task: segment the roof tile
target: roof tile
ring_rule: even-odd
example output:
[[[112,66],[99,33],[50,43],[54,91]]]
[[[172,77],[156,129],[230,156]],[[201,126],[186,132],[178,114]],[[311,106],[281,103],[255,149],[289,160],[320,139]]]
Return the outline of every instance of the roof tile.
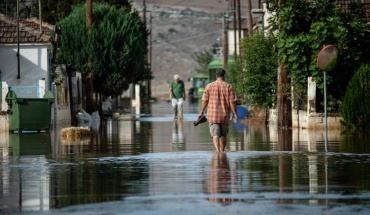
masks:
[[[38,18],[32,17],[34,18],[21,19],[19,23],[19,43],[47,43],[51,41],[50,33],[54,29],[54,25],[49,24],[42,21],[42,32],[40,32],[40,27]],[[16,20],[10,18],[0,13],[0,43],[8,43],[8,44],[17,42],[17,24]]]

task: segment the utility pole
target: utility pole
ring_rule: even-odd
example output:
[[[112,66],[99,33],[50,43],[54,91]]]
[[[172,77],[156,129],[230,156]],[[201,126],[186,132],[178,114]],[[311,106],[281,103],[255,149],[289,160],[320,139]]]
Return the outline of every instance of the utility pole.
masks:
[[[86,0],[86,28],[89,33],[90,31],[90,27],[92,23],[92,0]]]
[[[143,0],[143,22],[146,29],[146,2],[147,1]]]
[[[241,7],[240,0],[237,0],[237,12],[238,16],[237,14],[238,22],[238,36],[239,50],[240,48],[240,42],[242,37],[241,34],[242,29],[241,24],[242,24],[241,17]],[[240,54],[240,49],[239,52]]]
[[[20,49],[19,32],[19,21],[20,23],[19,18],[19,0],[17,0],[17,54],[16,52],[17,60],[17,68],[18,70],[17,79],[20,79]]]
[[[246,14],[247,18],[246,16],[247,22],[248,34],[250,37],[253,33],[253,23],[251,9],[252,9],[251,0],[247,0],[246,9]]]
[[[95,105],[95,104],[93,101],[93,91],[94,93],[93,86],[93,78],[89,62],[87,62],[88,70],[87,74],[86,75],[86,111],[91,114],[92,112],[96,110]],[[89,34],[91,30],[90,27],[91,26],[93,17],[92,16],[92,0],[86,0],[86,30],[88,34]]]
[[[149,42],[149,66],[151,70],[152,67],[152,20],[153,18],[151,12],[150,15],[150,27]]]
[[[236,20],[237,22],[236,13],[236,1],[238,0],[233,0],[233,20],[234,36],[234,56],[237,56],[238,52],[237,51],[237,29]]]
[[[291,101],[288,96],[290,92],[290,80],[288,76],[289,71],[286,71],[284,67],[285,63],[283,63],[285,62],[281,63],[279,67],[278,80],[278,98],[277,102],[278,110],[278,127],[281,128],[290,128],[292,125],[292,110]],[[283,0],[279,0],[278,4],[279,10],[281,7],[282,2],[283,4]],[[278,20],[279,30],[281,30],[280,19]],[[286,88],[287,89],[289,89],[288,93]]]
[[[143,23],[145,27],[145,31],[147,29],[146,20],[146,11],[147,13],[146,6],[146,2],[147,1],[143,0]],[[146,82],[147,87],[147,91],[148,101],[150,100],[151,96],[151,82],[149,78]],[[150,52],[146,54],[146,59],[149,66],[151,63],[151,58],[150,54],[151,50],[148,51]],[[150,46],[149,48],[151,48]],[[150,63],[149,61],[150,59]],[[150,21],[151,23],[151,20]],[[150,33],[151,35],[151,32]],[[151,67],[150,68],[151,70]]]
[[[227,21],[224,13],[223,16],[223,67],[226,71],[227,70],[228,62],[228,32]]]

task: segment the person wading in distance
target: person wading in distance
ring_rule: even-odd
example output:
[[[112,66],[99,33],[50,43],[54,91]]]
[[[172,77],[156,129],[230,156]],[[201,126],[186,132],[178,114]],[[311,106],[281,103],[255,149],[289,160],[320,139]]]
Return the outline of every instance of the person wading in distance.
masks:
[[[184,83],[180,78],[178,74],[175,74],[174,76],[174,80],[170,83],[169,88],[169,98],[170,98],[172,102],[172,106],[174,115],[174,119],[181,118],[183,118],[183,103],[185,100],[186,96],[185,89],[185,85]]]

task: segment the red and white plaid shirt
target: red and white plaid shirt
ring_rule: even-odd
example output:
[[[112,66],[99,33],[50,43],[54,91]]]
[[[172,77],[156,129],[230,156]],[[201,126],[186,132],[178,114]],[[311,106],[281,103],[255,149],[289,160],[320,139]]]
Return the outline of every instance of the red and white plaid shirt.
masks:
[[[231,85],[223,81],[214,81],[206,86],[202,99],[204,101],[208,101],[207,112],[207,118],[208,122],[213,123],[228,123],[230,116],[230,103],[236,101],[236,97]]]

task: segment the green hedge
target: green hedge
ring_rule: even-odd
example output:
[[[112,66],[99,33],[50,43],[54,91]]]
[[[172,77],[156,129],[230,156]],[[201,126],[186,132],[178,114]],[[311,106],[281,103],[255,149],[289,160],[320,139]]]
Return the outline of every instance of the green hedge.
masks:
[[[342,118],[342,124],[346,129],[353,130],[366,130],[370,128],[370,65],[362,65],[359,69],[354,75],[350,81],[348,86],[346,90],[345,96],[343,102],[340,107],[339,111]]]

